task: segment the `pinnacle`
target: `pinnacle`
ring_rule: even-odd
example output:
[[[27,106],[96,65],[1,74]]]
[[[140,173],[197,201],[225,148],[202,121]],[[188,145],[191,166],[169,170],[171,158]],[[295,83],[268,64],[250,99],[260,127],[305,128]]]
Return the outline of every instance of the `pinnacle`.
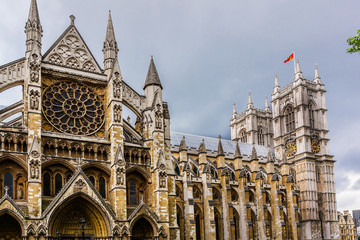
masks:
[[[268,162],[274,162],[274,159],[270,149],[269,147],[267,158]]]
[[[247,108],[250,109],[250,108],[254,108],[254,107],[251,96],[251,91],[249,90],[248,104]]]
[[[265,95],[265,110],[267,111],[271,110],[270,109],[268,101],[267,95]]]
[[[225,156],[223,149],[222,143],[221,140],[221,136],[219,135],[218,150],[217,156]]]
[[[198,153],[206,153],[206,149],[204,141],[204,139],[203,139],[199,146]]]
[[[185,140],[185,136],[183,136],[183,138],[180,143],[179,151],[187,151],[186,141]]]
[[[321,84],[322,83],[321,80],[318,70],[318,67],[316,63],[315,64],[315,71],[314,78],[314,82],[317,83]]]
[[[147,86],[154,85],[158,85],[162,90],[162,87],[158,73],[152,56],[151,55],[151,59],[148,71],[146,78],[145,84],[144,86],[144,90]]]
[[[109,10],[108,22],[107,25],[106,36],[105,41],[107,41],[112,42],[110,41],[116,42],[116,40],[114,30],[111,14],[111,11]]]
[[[28,20],[32,21],[30,22],[37,21],[35,22],[40,22],[39,14],[36,0],[31,0],[30,8],[29,13]]]
[[[235,154],[235,158],[239,158],[242,157],[240,149],[239,144],[240,143],[236,142]]]
[[[255,146],[255,144],[253,144],[252,152],[251,156],[251,160],[257,160],[258,158]]]

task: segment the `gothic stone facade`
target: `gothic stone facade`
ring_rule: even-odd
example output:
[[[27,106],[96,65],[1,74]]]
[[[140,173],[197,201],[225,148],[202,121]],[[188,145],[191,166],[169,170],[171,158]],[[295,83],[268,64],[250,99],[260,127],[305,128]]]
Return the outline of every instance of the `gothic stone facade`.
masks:
[[[151,60],[142,95],[136,92],[123,80],[117,58],[118,49],[110,14],[103,47],[104,65],[102,69],[94,58],[75,25],[75,17],[71,16],[70,25],[53,45],[44,54],[42,50],[42,30],[36,0],[31,0],[29,15],[25,28],[26,38],[25,57],[0,67],[0,92],[16,86],[23,86],[23,100],[0,110],[0,194],[0,239],[53,239],[58,238],[75,239],[83,233],[86,239],[293,239],[339,239],[336,211],[333,158],[329,153],[324,85],[316,71],[314,81],[305,80],[298,64],[294,80],[287,86],[281,89],[276,79],[272,100],[272,112],[267,102],[264,110],[254,108],[250,94],[247,110],[237,115],[235,105],[231,121],[231,141],[170,132],[170,117],[167,103],[162,98],[162,86],[153,59]],[[123,108],[131,109],[137,116],[135,126],[123,119]],[[6,121],[8,117],[21,112],[21,117]],[[80,228],[79,220],[86,220],[85,230]]]

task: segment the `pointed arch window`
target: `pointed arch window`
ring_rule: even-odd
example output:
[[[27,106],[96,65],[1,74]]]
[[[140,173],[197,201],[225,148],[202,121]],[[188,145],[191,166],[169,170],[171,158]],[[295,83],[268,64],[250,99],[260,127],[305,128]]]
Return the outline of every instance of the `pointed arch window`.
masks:
[[[314,128],[315,126],[314,110],[313,103],[310,102],[308,107],[309,111],[309,120],[310,128]]]
[[[258,144],[260,145],[264,145],[265,143],[264,144],[264,139],[263,128],[259,128],[258,131]]]
[[[62,175],[59,173],[58,172],[55,176],[55,195],[56,195],[61,191],[62,187]]]
[[[90,176],[89,179],[93,186],[95,186],[95,178],[92,176]]]
[[[102,177],[100,177],[99,180],[99,191],[100,195],[104,198],[106,198],[106,186],[105,179]]]
[[[8,191],[7,192],[10,197],[13,198],[13,176],[10,172],[6,172],[4,175],[4,187],[6,186],[8,187]]]
[[[129,205],[137,205],[137,196],[136,189],[137,191],[136,183],[134,181],[130,181],[129,186]]]
[[[247,134],[246,129],[243,129],[241,130],[239,136],[240,134],[240,142],[247,143]]]
[[[46,172],[43,177],[43,195],[46,196],[51,196],[51,178],[49,173],[47,172]]]
[[[286,131],[289,132],[294,130],[295,128],[295,119],[294,108],[292,106],[288,106],[285,110],[285,117]]]

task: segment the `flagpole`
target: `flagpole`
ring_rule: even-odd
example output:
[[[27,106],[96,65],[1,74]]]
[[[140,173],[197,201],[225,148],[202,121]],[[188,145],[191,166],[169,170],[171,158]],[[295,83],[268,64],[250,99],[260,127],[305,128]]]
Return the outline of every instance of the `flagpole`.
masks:
[[[295,56],[295,52],[293,49],[294,59],[293,57],[294,67],[294,74],[296,74],[296,67],[295,58],[296,60]]]

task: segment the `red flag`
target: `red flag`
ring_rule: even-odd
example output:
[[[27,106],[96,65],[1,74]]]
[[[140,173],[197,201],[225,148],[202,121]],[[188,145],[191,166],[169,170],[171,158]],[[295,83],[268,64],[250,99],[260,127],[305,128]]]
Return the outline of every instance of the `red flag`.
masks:
[[[285,63],[289,61],[294,58],[294,53],[293,53],[283,62]]]

